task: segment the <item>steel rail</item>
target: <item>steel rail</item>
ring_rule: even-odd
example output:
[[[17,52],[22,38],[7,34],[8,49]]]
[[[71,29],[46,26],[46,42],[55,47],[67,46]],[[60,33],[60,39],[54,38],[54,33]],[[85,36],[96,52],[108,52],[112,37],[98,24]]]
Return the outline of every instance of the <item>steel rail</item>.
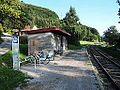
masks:
[[[111,62],[115,64],[116,66],[120,68],[120,65],[116,63],[112,60],[106,56],[101,52],[94,48],[94,50],[95,50],[101,55],[107,59]]]
[[[109,80],[111,80],[112,83],[117,90],[120,90],[120,86],[114,81],[109,73],[105,70],[103,66],[95,56],[91,51],[90,49],[90,52],[95,60],[102,69],[107,76]]]

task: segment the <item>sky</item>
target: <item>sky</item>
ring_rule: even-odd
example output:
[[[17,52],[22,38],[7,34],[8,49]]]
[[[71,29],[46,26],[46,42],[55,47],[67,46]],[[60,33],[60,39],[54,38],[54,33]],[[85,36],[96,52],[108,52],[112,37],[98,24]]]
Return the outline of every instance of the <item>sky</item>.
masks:
[[[79,17],[80,21],[83,25],[86,25],[97,29],[100,34],[101,35],[102,35],[104,31],[108,29],[110,26],[115,25],[120,33],[120,24],[117,22],[120,21],[118,14],[117,16],[119,7],[118,4],[115,2],[118,0],[21,0],[25,3],[34,5],[39,6],[50,9],[51,10],[55,12],[56,12],[60,19],[64,18],[67,12],[69,11],[71,5],[74,9],[75,8],[77,16]]]

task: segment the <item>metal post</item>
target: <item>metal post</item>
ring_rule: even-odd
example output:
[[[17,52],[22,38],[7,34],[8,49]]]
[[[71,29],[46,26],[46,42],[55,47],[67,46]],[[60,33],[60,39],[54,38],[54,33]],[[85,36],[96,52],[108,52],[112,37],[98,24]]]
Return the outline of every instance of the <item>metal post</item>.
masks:
[[[35,70],[36,68],[36,59],[34,60],[35,62],[34,61],[35,64]]]

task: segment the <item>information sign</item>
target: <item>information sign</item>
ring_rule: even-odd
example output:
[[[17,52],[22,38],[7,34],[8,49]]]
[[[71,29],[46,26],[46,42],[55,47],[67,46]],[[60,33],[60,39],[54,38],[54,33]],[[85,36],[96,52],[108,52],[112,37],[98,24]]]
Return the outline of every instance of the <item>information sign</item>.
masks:
[[[19,59],[19,36],[14,36],[12,39],[12,48],[13,62],[13,69],[15,70],[19,70],[20,66]]]

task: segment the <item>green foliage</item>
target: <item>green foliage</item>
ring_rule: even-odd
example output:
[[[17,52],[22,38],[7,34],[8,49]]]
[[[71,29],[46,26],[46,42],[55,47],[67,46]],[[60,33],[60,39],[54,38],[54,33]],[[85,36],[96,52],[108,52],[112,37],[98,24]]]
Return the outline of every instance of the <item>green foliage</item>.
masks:
[[[0,2],[0,23],[2,24],[2,28],[1,28],[3,31],[4,25],[5,23],[6,25],[6,21],[10,21],[8,22],[13,21],[14,21],[14,19],[20,18],[20,16],[22,13],[20,9],[21,9],[21,4],[19,0],[3,0],[1,1]]]
[[[2,35],[2,30],[0,30],[0,39]]]
[[[77,46],[75,45],[71,45],[70,43],[69,48],[69,50],[74,50],[83,48],[82,47],[82,45]]]
[[[90,36],[92,42],[92,39],[94,41],[98,39],[97,35],[94,35],[94,34]]]
[[[98,43],[98,41],[80,41],[81,45],[84,46],[91,44]]]
[[[12,90],[20,85],[21,85],[21,87],[25,86],[27,81],[24,80],[26,79],[32,79],[29,77],[25,77],[23,73],[19,71],[16,71],[12,69],[13,60],[12,55],[12,51],[11,50],[9,51],[3,55],[0,56],[0,90]],[[22,45],[24,44],[20,45],[20,59],[26,57],[27,53],[26,54],[27,50],[26,52],[27,48],[27,45]]]
[[[110,44],[108,45],[116,45],[118,40],[119,40],[119,35],[118,31],[115,26],[112,26],[108,28],[109,29],[105,31],[104,34],[105,35],[104,40]]]
[[[18,3],[18,6],[22,6],[18,8],[16,8],[14,9],[20,10],[20,16],[18,13],[18,17],[15,17],[10,20],[7,18],[6,18],[2,21],[4,24],[4,30],[7,32],[11,32],[11,30],[16,29],[20,30],[19,31],[25,27],[25,25],[33,26],[35,25],[39,28],[44,28],[59,27],[64,30],[71,34],[72,36],[73,37],[68,37],[68,43],[75,45],[79,45],[79,41],[82,40],[86,40],[90,41],[97,40],[99,39],[99,35],[98,31],[94,28],[89,27],[81,24],[79,20],[79,18],[76,14],[75,7],[74,9],[71,5],[69,12],[66,15],[61,21],[58,16],[55,12],[45,8],[39,7],[36,6],[23,3]],[[22,43],[23,43],[21,39],[20,41]],[[26,39],[25,42],[26,44]],[[18,0],[14,0],[16,1]],[[6,17],[8,17],[7,15]]]
[[[19,39],[20,44],[28,44],[28,40],[27,36],[20,36]]]
[[[0,67],[3,66],[9,67],[12,68],[13,60],[12,55],[12,51],[11,50],[6,53],[0,56]]]
[[[20,30],[25,28],[24,27],[27,25],[32,26],[36,25],[38,28],[44,28],[55,27],[59,27],[60,23],[59,17],[58,16],[55,12],[45,8],[39,7],[32,5],[21,3],[23,4],[19,3],[21,6],[19,9],[21,13],[20,15],[18,14],[16,14],[20,17],[16,17],[9,19],[9,18],[10,17],[6,16],[7,18],[6,18],[0,22],[2,25],[4,29],[4,31],[7,31],[5,32],[12,31],[8,29],[16,29]]]
[[[12,51],[11,50],[6,53],[0,56],[0,67],[4,66],[7,67],[12,68],[13,60],[12,55]],[[20,44],[20,57],[19,55],[20,59],[21,59],[27,56],[28,52],[27,53],[28,49],[28,45],[26,44]]]
[[[2,30],[0,30],[0,45],[3,41],[2,37],[1,39],[2,34]]]
[[[20,44],[20,53],[26,56],[28,55],[28,44]]]
[[[92,42],[94,41],[80,41],[79,43],[81,44],[77,46],[75,45],[71,45],[70,43],[69,48],[71,50],[80,49],[85,46],[91,44],[98,43],[96,41]]]
[[[59,23],[59,19],[57,14],[55,12],[45,8],[34,6],[35,5],[24,4],[23,8],[22,9],[22,10],[25,14],[26,19],[29,20],[28,23],[28,25],[33,25],[31,26],[35,25],[39,28],[42,28],[55,27],[53,26],[58,27]]]
[[[80,20],[79,19],[76,14],[75,8],[70,7],[70,8],[69,12],[68,12],[63,20],[64,24],[67,24],[65,25],[64,25],[63,29],[65,30],[72,35],[72,37],[68,37],[68,43],[75,45],[79,45],[79,41],[78,43],[79,39],[79,38],[77,30],[77,26],[75,26],[79,24],[76,22]]]
[[[93,41],[98,40],[100,36],[97,30],[94,28],[83,25],[79,22],[79,18],[78,17],[76,14],[75,8],[70,7],[70,9],[68,13],[66,15],[64,19],[63,17],[63,21],[62,19],[60,23],[61,23],[62,30],[63,29],[69,33],[70,33],[72,37],[68,37],[68,43],[74,45],[78,45],[76,46],[80,45],[79,41],[82,40]]]
[[[70,10],[69,11],[66,15],[64,19],[63,19],[66,24],[67,25],[71,26],[76,25],[79,20],[78,16],[76,14],[75,7],[74,9],[71,5],[70,7]]]
[[[120,0],[116,0],[116,1],[120,7],[120,5]],[[120,16],[120,8],[119,8],[118,12],[118,16]],[[119,22],[120,24],[120,21]]]
[[[19,71],[16,71],[12,69],[6,68],[8,67],[2,67],[4,68],[0,68],[0,90],[12,90],[16,87],[18,87],[21,83],[21,86],[25,85],[27,81],[24,80],[29,78],[31,77],[25,77],[23,73]]]
[[[120,32],[118,35],[119,39],[117,41],[116,47],[119,48],[120,48]]]

